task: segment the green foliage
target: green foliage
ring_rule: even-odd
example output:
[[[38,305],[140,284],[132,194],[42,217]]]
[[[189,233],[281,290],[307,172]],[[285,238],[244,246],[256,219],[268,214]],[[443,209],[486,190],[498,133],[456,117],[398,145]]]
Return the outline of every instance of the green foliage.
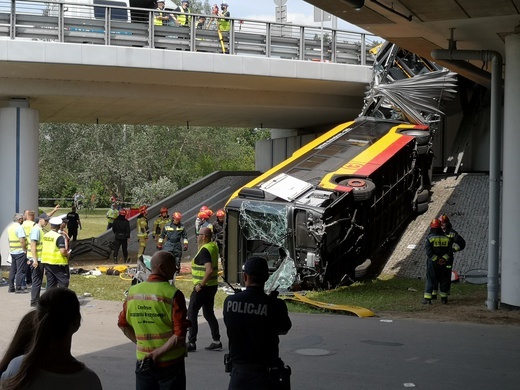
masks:
[[[70,207],[71,201],[64,201],[76,192],[83,193],[86,210],[92,210],[97,207],[109,207],[109,200],[112,194],[127,204],[153,203],[192,183],[198,179],[216,170],[254,170],[255,141],[268,138],[268,130],[204,127],[195,128],[160,126],[145,126],[77,124],[42,124],[40,130],[40,198],[59,198],[63,207]],[[50,201],[43,206],[53,206],[56,201]]]

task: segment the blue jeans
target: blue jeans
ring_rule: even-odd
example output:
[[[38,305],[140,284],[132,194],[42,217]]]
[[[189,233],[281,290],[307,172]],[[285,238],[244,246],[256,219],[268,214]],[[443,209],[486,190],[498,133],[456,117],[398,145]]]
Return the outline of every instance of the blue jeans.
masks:
[[[186,385],[185,362],[182,358],[180,361],[172,365],[164,367],[158,367],[154,366],[149,370],[145,372],[141,372],[140,367],[140,362],[137,360],[135,373],[136,375],[136,390],[186,390]]]

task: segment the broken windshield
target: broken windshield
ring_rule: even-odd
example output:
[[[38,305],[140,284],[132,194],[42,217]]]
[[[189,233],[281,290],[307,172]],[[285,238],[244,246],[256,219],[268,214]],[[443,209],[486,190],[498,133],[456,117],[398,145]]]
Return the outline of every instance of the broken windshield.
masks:
[[[281,247],[287,247],[288,226],[287,219],[287,206],[280,204],[252,201],[245,201],[241,203],[240,211],[239,224],[243,235],[248,241],[253,240],[257,240],[272,244]]]

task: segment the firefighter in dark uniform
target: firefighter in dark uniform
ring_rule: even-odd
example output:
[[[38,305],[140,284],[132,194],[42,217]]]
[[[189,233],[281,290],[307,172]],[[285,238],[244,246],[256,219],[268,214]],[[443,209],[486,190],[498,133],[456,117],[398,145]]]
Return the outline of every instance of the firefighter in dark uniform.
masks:
[[[264,291],[264,285],[268,278],[268,266],[265,259],[258,257],[252,257],[247,260],[244,267],[244,281],[246,290],[227,297],[224,303],[223,314],[229,340],[229,356],[225,371],[230,372],[229,390],[247,389],[254,390],[283,389],[290,389],[290,368],[284,365],[279,356],[279,335],[287,334],[292,325],[285,303],[274,295],[267,295]]]
[[[187,251],[188,247],[188,242],[187,233],[185,227],[181,222],[182,218],[182,214],[176,211],[172,215],[172,220],[165,226],[161,235],[158,241],[158,243],[164,250],[173,254],[175,258],[177,273],[179,275],[181,267],[182,251]]]
[[[451,238],[445,235],[442,229],[440,220],[435,218],[430,222],[430,232],[426,238],[425,247],[427,259],[426,285],[422,304],[431,304],[433,294],[433,290],[437,288],[437,284],[439,284],[441,299],[443,303],[447,303],[447,297],[449,293],[451,281],[451,269],[453,262],[453,251],[452,246],[453,242]]]
[[[446,236],[450,238],[452,242],[450,255],[450,259],[447,263],[446,267],[450,272],[450,277],[449,284],[445,287],[445,291],[446,295],[443,297],[441,294],[441,300],[445,305],[448,300],[448,296],[450,292],[451,284],[451,275],[452,267],[454,260],[454,253],[461,251],[466,247],[466,243],[463,237],[453,228],[448,216],[444,214],[439,217],[441,225],[442,230]],[[434,291],[435,293],[436,286],[434,286]]]

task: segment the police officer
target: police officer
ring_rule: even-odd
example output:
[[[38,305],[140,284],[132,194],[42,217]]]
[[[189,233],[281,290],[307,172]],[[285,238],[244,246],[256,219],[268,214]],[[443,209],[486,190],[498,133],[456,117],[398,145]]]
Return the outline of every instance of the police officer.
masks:
[[[59,233],[59,229],[64,223],[62,217],[54,217],[49,220],[52,229],[43,236],[41,261],[44,265],[45,273],[47,277],[47,289],[55,287],[64,287],[68,288],[70,279],[70,274],[68,260],[70,255],[70,251],[68,251],[67,242],[63,234]]]
[[[262,390],[290,388],[282,384],[288,384],[288,374],[284,383],[279,382],[284,369],[283,363],[279,357],[279,335],[286,334],[290,329],[292,325],[285,302],[273,296],[265,294],[264,285],[268,278],[268,266],[265,259],[258,257],[251,257],[246,262],[244,268],[244,281],[246,290],[227,297],[224,303],[224,319],[229,340],[229,359],[231,367],[229,390],[248,389]]]
[[[453,262],[453,256],[450,260],[450,253],[452,253],[452,239],[445,235],[441,227],[441,223],[439,219],[435,218],[430,222],[430,231],[426,239],[425,248],[427,256],[426,279],[426,284],[422,304],[431,304],[433,292],[438,282],[440,286],[440,293],[443,303],[447,303],[447,296],[449,293],[449,286],[451,282],[451,265]]]
[[[188,246],[188,241],[186,229],[181,222],[182,218],[182,214],[179,212],[174,212],[172,215],[172,219],[165,227],[157,243],[167,251],[173,254],[175,258],[176,269],[176,273],[180,273],[182,253],[183,250],[187,252]]]

